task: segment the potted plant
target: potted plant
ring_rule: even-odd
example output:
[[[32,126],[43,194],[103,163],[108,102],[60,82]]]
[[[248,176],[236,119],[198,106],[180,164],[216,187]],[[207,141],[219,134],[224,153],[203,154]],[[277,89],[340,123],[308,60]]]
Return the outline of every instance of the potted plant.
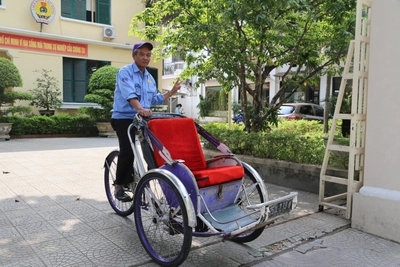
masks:
[[[36,70],[33,72],[37,72],[41,75],[39,76],[34,83],[36,86],[36,88],[29,90],[33,97],[31,103],[29,104],[38,108],[42,108],[45,110],[39,110],[39,114],[49,116],[54,114],[56,108],[60,107],[62,102],[60,98],[61,94],[60,87],[59,89],[58,81],[55,77],[50,75],[51,71],[43,69],[41,70]]]
[[[4,139],[9,140],[10,138],[9,133],[12,127],[12,123],[8,123],[7,116],[12,115],[16,113],[24,114],[30,112],[31,108],[27,106],[18,106],[14,104],[18,100],[31,100],[32,98],[31,94],[24,92],[19,92],[11,90],[14,87],[18,87],[22,86],[22,79],[20,75],[19,71],[15,65],[9,60],[5,58],[0,57],[0,139]]]
[[[112,128],[110,123],[111,117],[111,110],[113,107],[113,101],[116,79],[116,74],[119,69],[113,66],[108,65],[100,68],[95,71],[91,76],[89,80],[88,89],[88,94],[84,98],[85,101],[92,103],[99,104],[95,107],[83,107],[79,108],[79,112],[86,114],[93,118],[96,122],[96,125],[99,131],[99,136],[115,136],[115,133]]]

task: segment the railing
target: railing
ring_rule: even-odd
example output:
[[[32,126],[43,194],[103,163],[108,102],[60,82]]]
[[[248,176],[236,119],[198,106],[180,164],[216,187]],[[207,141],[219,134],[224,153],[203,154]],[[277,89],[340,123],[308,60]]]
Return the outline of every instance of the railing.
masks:
[[[185,67],[185,62],[181,61],[180,62],[164,63],[163,70],[163,75],[174,75],[176,71],[183,70]]]

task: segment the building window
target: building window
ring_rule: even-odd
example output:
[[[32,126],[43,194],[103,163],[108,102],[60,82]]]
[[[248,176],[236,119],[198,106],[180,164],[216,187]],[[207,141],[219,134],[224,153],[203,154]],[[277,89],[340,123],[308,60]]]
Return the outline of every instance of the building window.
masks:
[[[63,17],[86,21],[91,22],[104,24],[111,25],[110,12],[110,0],[61,0],[61,14]]]
[[[87,93],[87,88],[89,79],[92,73],[102,66],[111,64],[107,61],[96,61],[81,59],[67,58],[63,58],[63,102],[85,102],[84,97]]]
[[[342,77],[333,77],[332,80],[332,96],[337,96],[339,92],[342,79]],[[351,93],[352,87],[352,79],[348,79],[345,88],[345,95],[348,95],[346,94]]]

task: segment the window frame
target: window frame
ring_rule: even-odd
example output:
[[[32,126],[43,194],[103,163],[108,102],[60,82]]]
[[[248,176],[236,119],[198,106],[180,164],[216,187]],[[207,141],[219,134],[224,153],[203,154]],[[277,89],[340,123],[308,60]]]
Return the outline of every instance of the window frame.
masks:
[[[71,58],[63,57],[63,88],[62,92],[63,96],[63,102],[68,103],[84,103],[83,96],[81,100],[76,96],[78,92],[82,94],[82,89],[85,96],[87,93],[88,78],[86,73],[79,72],[77,69],[79,64],[83,64],[85,69],[87,65],[87,59]],[[80,74],[83,75],[84,79],[75,78]],[[84,83],[84,88],[79,87],[78,83]],[[82,68],[82,66],[79,67]]]
[[[61,16],[64,18],[71,19],[84,22],[100,24],[111,25],[111,0],[81,0],[81,2],[77,2],[72,0],[61,0]],[[87,5],[90,3],[89,10]]]
[[[84,96],[88,93],[88,85],[91,74],[99,68],[106,65],[111,65],[111,61],[92,60],[79,58],[75,58],[63,57],[63,87],[62,89],[63,103],[68,105],[72,104],[79,104],[83,106],[87,105],[89,103],[84,100]]]

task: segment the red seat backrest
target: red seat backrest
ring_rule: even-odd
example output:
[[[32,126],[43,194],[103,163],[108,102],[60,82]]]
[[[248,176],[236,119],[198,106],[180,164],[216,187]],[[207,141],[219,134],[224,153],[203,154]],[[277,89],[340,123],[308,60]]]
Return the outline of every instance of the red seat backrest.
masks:
[[[184,163],[189,169],[193,171],[206,169],[207,167],[206,161],[203,153],[199,138],[193,118],[172,118],[170,119],[155,119],[148,122],[150,130],[154,133],[164,146],[170,153],[172,158],[176,160],[180,159],[185,161]],[[157,165],[162,166],[165,162],[156,151],[154,154]]]

